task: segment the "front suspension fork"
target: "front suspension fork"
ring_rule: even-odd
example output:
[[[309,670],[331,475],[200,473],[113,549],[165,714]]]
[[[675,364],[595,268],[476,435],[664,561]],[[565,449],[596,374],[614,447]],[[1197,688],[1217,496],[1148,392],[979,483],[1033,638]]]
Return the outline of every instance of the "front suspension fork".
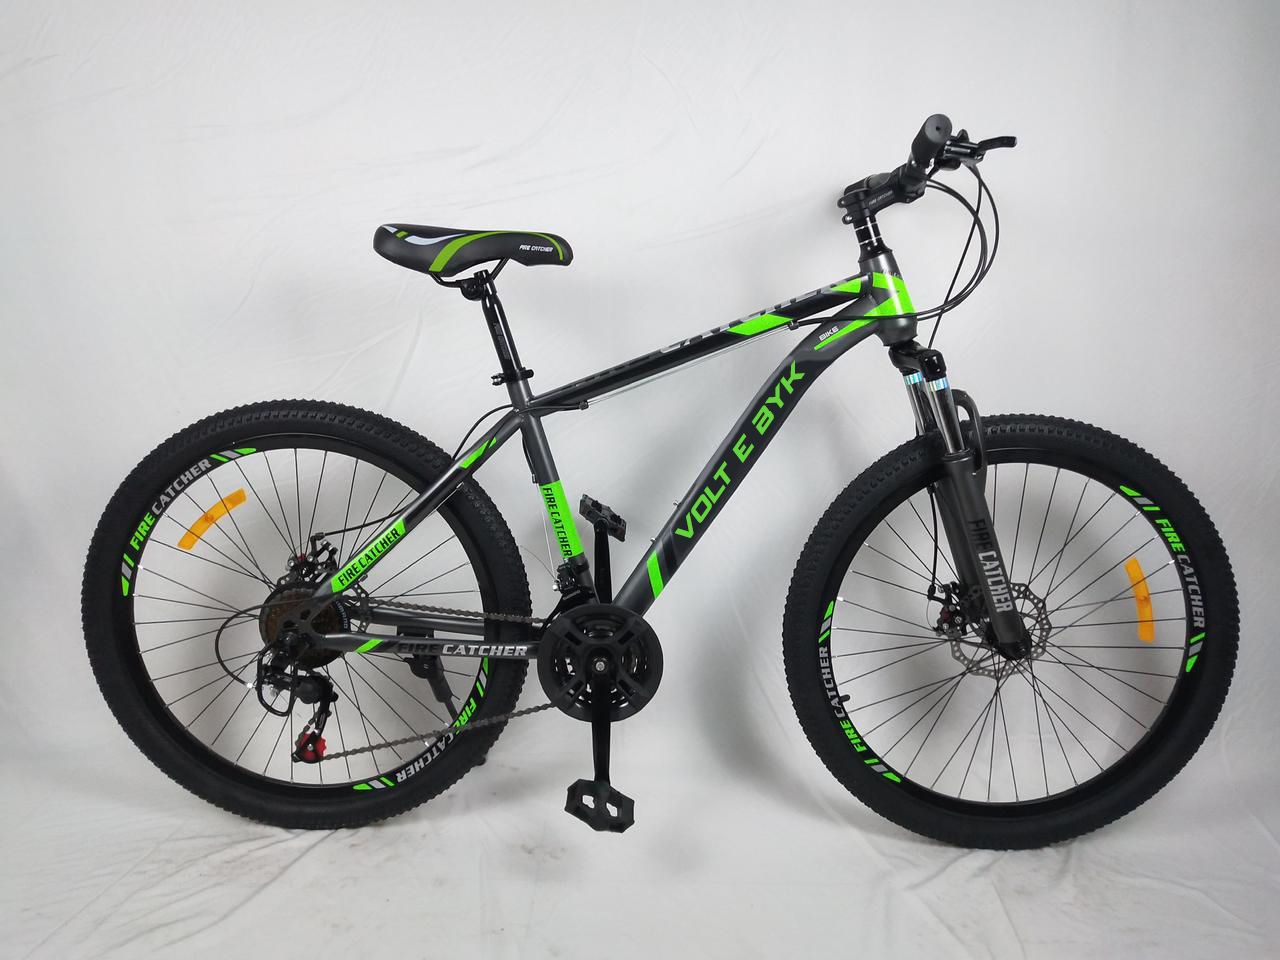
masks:
[[[943,477],[934,484],[940,517],[950,545],[955,569],[963,587],[977,587],[981,592],[992,641],[1000,652],[1014,659],[1025,655],[1029,647],[1027,630],[1014,600],[1011,585],[985,496],[986,463],[982,445],[982,424],[975,405],[964,392],[952,390],[941,353],[913,343],[892,347],[891,357],[904,377],[919,434],[937,431],[944,446]],[[966,439],[956,406],[964,406],[972,425],[972,444]]]

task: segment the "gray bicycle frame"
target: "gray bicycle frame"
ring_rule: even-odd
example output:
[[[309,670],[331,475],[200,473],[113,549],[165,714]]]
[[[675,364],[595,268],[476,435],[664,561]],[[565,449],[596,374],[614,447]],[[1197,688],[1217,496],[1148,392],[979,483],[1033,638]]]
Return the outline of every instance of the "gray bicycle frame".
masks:
[[[470,298],[480,300],[503,371],[493,379],[507,386],[512,408],[393,521],[368,540],[337,573],[319,585],[312,598],[290,613],[304,626],[338,594],[351,589],[415,527],[435,511],[510,438],[519,432],[534,481],[539,486],[567,568],[578,588],[594,594],[589,568],[542,423],[543,416],[569,409],[585,409],[591,400],[782,327],[815,327],[783,359],[746,408],[660,530],[646,556],[635,566],[612,602],[642,616],[655,601],[748,474],[813,382],[842,356],[875,334],[888,346],[913,341],[916,324],[910,300],[891,251],[861,260],[858,274],[539,395],[532,393],[490,273],[476,273]],[[348,631],[320,634],[324,648],[346,652],[382,652],[527,657],[536,656],[536,644],[458,643],[433,637],[390,637]],[[919,433],[940,424],[948,452],[963,450],[956,409],[946,377],[927,382],[921,372],[902,370]],[[394,609],[370,601],[364,612],[370,622],[473,637],[487,636],[484,620]],[[967,552],[953,546],[960,572],[981,583]],[[835,312],[819,319],[816,315],[835,308]]]

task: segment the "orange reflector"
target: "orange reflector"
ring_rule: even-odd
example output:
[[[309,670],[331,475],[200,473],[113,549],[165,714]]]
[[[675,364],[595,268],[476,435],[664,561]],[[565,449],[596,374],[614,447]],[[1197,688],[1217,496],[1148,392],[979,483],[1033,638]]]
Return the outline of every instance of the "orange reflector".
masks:
[[[246,500],[246,495],[244,489],[238,489],[225,497],[207,511],[191,525],[179,541],[178,546],[184,550],[192,550],[207,531],[220,519],[233,509],[243,504]]]
[[[1141,642],[1152,643],[1155,638],[1155,630],[1150,592],[1140,564],[1136,557],[1131,557],[1125,564],[1125,570],[1131,582],[1137,608],[1138,628],[1138,637]]]

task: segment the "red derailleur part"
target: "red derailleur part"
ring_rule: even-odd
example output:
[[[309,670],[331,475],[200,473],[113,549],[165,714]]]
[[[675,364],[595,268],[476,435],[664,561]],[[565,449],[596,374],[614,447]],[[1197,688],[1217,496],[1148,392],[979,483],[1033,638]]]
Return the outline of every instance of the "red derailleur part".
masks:
[[[293,759],[298,762],[311,763],[317,763],[322,762],[326,748],[326,742],[319,732],[314,730],[304,730],[297,740],[293,754]]]

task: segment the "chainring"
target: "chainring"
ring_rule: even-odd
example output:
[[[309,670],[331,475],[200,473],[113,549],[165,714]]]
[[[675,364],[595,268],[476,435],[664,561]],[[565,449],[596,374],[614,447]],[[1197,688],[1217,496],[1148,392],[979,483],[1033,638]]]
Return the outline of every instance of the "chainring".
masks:
[[[566,611],[548,625],[541,638],[538,656],[538,675],[544,691],[551,703],[569,716],[585,721],[592,720],[591,687],[594,675],[612,676],[612,688],[609,693],[609,721],[618,721],[634,715],[650,701],[658,688],[664,666],[661,647],[655,632],[640,615],[613,604],[585,604]]]

